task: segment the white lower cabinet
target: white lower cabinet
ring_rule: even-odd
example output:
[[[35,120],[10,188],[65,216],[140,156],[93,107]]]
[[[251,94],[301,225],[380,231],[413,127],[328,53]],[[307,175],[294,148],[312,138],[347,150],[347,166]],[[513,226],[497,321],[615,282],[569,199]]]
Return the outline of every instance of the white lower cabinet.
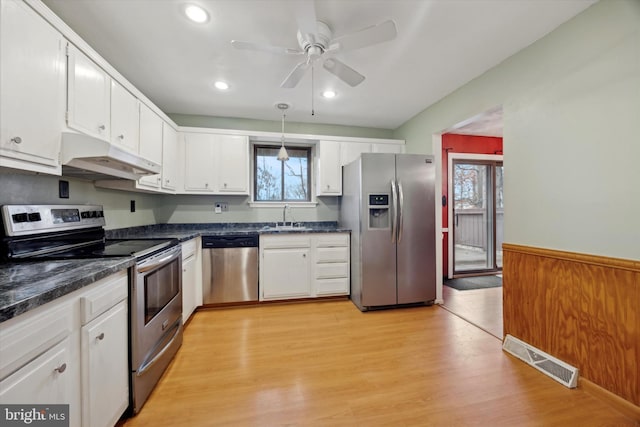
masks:
[[[182,243],[182,289],[183,305],[182,310],[183,324],[185,324],[198,306],[202,305],[202,277],[201,244],[201,238],[199,237]]]
[[[278,300],[327,296],[348,295],[350,290],[349,271],[349,235],[345,233],[321,233],[260,235],[260,300]]]
[[[123,300],[106,312],[88,324],[82,327],[81,336],[82,376],[82,414],[83,426],[100,427],[114,426],[129,404],[128,373],[128,339],[127,330],[128,318],[127,301]]]
[[[128,271],[123,270],[84,288],[71,293],[4,322],[0,323],[0,404],[69,404],[69,427],[114,426],[127,407],[129,401],[128,334],[127,297],[128,293]]]
[[[72,358],[73,354],[71,338],[67,336],[65,339],[52,347],[11,375],[0,382],[0,403],[5,404],[70,404],[75,401],[74,397],[76,393],[77,363],[74,367]],[[71,425],[79,425],[76,419],[71,418]]]

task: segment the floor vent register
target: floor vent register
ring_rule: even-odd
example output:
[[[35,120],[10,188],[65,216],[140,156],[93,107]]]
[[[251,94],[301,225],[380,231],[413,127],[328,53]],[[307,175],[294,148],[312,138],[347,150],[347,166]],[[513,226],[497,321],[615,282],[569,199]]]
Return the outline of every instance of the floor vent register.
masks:
[[[569,388],[574,388],[577,386],[578,374],[578,369],[528,344],[508,334],[503,343],[503,350],[520,359],[538,370]]]

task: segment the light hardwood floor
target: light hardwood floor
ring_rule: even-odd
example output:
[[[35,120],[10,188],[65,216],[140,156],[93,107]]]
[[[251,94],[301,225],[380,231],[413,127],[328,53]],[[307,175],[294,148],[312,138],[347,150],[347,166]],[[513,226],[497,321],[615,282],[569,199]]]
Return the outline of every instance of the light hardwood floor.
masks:
[[[503,339],[502,287],[480,289],[460,291],[443,285],[443,307],[462,318],[493,335],[499,339]]]
[[[197,312],[186,328],[183,346],[140,413],[125,423],[126,427],[145,426],[575,426],[629,426],[637,425],[581,389],[570,390],[501,351],[499,340],[438,306],[360,313],[349,300],[251,307]]]

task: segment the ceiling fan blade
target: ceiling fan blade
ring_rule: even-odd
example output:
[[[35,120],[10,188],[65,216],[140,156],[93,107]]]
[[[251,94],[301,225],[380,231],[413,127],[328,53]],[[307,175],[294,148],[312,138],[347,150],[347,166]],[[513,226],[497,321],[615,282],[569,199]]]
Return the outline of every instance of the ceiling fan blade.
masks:
[[[296,66],[284,80],[281,85],[282,88],[294,88],[300,81],[304,75],[306,71],[309,66],[309,61],[303,61],[296,65]]]
[[[317,29],[317,23],[315,7],[315,0],[297,0],[293,2],[295,9],[296,20],[299,28],[300,33],[308,39],[314,42],[316,37]]]
[[[361,83],[361,82],[365,80],[365,77],[353,69],[342,62],[334,58],[330,58],[323,62],[323,66],[326,70],[335,75],[349,85],[354,87]]]
[[[245,50],[259,51],[273,53],[277,54],[296,55],[304,54],[302,50],[287,48],[278,46],[257,44],[257,43],[241,41],[237,40],[232,40],[231,43],[236,49]]]
[[[352,50],[362,48],[394,39],[397,35],[397,30],[394,21],[389,20],[382,23],[362,29],[354,33],[348,34],[337,38],[332,41],[331,50]]]

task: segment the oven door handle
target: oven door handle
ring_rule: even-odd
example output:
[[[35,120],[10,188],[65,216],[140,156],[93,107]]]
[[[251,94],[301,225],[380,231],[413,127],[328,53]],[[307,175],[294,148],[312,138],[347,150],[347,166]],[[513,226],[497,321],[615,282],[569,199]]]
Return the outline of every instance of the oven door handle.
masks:
[[[152,367],[156,364],[159,359],[161,359],[166,352],[171,346],[181,331],[180,324],[175,325],[175,331],[170,341],[166,344],[162,350],[153,357],[149,362],[144,365],[137,371],[136,376],[138,377],[142,376]]]
[[[145,264],[138,266],[137,270],[140,274],[154,269],[167,262],[179,257],[181,252],[174,252],[150,264]]]

